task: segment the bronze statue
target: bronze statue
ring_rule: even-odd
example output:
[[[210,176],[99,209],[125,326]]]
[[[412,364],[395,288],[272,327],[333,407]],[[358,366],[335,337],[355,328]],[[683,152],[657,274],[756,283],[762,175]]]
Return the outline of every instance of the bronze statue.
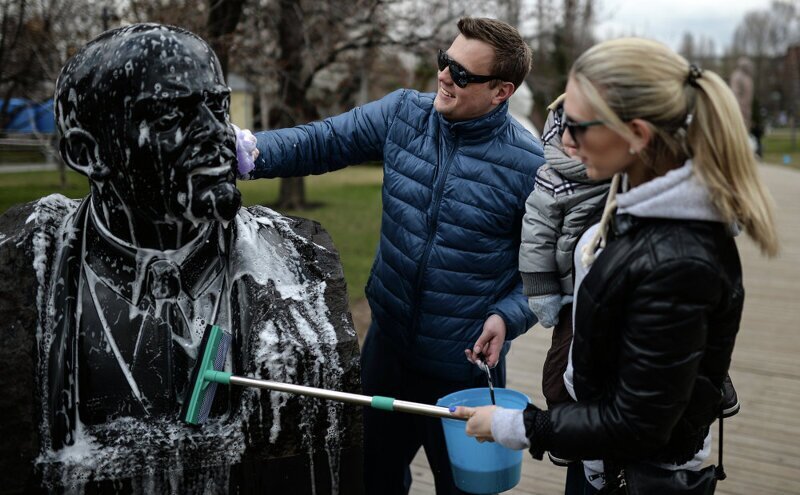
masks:
[[[247,492],[284,486],[293,493],[358,492],[360,427],[358,409],[275,393],[234,390],[218,395],[209,423],[200,429],[179,423],[178,415],[205,325],[217,323],[235,336],[228,366],[233,372],[327,388],[358,390],[358,351],[338,257],[327,234],[310,221],[287,218],[263,207],[242,208],[236,183],[236,141],[228,116],[229,92],[216,56],[204,40],[179,28],[142,23],[106,32],[85,46],[65,65],[58,79],[55,100],[61,154],[67,165],[90,178],[91,194],[79,202],[55,195],[11,210],[0,218],[0,260],[7,260],[0,269],[0,315],[12,323],[1,355],[12,361],[0,384],[19,388],[19,395],[0,399],[0,406],[15,416],[0,434],[20,437],[21,445],[0,455],[4,468],[20,474],[8,490],[111,489],[136,492]]]

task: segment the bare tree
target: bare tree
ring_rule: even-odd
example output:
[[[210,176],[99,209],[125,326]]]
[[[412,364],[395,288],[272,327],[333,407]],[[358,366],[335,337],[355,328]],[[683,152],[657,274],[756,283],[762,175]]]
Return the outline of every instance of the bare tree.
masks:
[[[3,107],[0,111],[0,129],[6,125],[10,117],[7,111],[8,102],[13,97],[27,98],[37,102],[41,102],[51,97],[57,72],[65,55],[58,39],[67,31],[71,39],[81,38],[75,22],[55,22],[58,17],[70,13],[77,2],[72,0],[29,1],[21,0],[0,0],[0,84],[0,96],[4,101]]]
[[[536,0],[520,17],[524,19],[532,19],[527,23],[523,23],[520,28],[533,49],[533,68],[528,79],[534,92],[535,112],[532,119],[537,126],[541,126],[544,122],[546,106],[564,91],[567,75],[576,57],[595,42],[594,31],[597,14],[596,3],[592,0]]]
[[[769,8],[750,11],[745,15],[735,31],[727,62],[730,69],[740,56],[747,56],[752,60],[754,67],[753,75],[754,93],[752,113],[755,127],[758,131],[761,127],[762,114],[770,105],[773,112],[782,111],[788,112],[794,140],[798,109],[795,101],[796,93],[793,83],[797,78],[793,73],[795,50],[789,49],[800,41],[800,2],[794,1],[781,0],[772,2]]]
[[[151,22],[172,25],[184,28],[204,38],[209,38],[210,8],[216,0],[129,0],[121,7],[119,15],[120,19],[132,22]],[[217,0],[218,3],[227,3],[222,0]]]
[[[715,44],[712,38],[704,35],[698,35],[688,32],[684,32],[678,52],[689,62],[699,64],[702,68],[718,71],[718,57]]]
[[[0,128],[5,128],[11,117],[8,111],[11,98],[28,77],[29,72],[24,65],[19,63],[18,52],[27,19],[27,2],[23,0],[1,0],[0,5],[2,19],[0,23],[0,94],[3,98],[3,103],[0,109]]]
[[[209,11],[207,21],[207,25],[209,42],[219,58],[224,73],[227,74],[228,68],[229,51],[233,43],[233,37],[241,16],[244,2],[246,0],[209,0]]]
[[[76,48],[98,33],[99,17],[95,15],[99,9],[96,3],[86,0],[0,0],[0,98],[4,99],[0,111],[0,128],[4,128],[13,116],[8,111],[8,104],[12,97],[27,99],[38,104],[50,99],[53,93],[55,81],[61,66]],[[37,148],[43,151],[48,159],[61,164],[61,178],[62,188],[66,183],[66,170],[58,155],[53,138],[50,134],[40,133],[34,124],[30,135],[22,141],[36,144]]]

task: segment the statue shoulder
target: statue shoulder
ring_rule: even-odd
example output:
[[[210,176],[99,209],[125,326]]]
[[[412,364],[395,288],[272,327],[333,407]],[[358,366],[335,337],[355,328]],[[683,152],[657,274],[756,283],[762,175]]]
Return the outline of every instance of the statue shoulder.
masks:
[[[269,229],[285,238],[302,243],[310,242],[329,251],[336,251],[331,237],[319,222],[307,218],[292,216],[286,216],[265,206],[256,205],[242,208],[238,216],[238,228],[242,228],[243,225],[256,226],[260,229]]]
[[[320,223],[306,218],[285,216],[264,206],[251,206],[240,210],[233,225],[231,253],[231,270],[239,275],[246,273],[251,274],[254,279],[266,284],[270,274],[280,273],[287,274],[297,278],[298,283],[309,284],[325,282],[327,303],[330,307],[347,312],[347,300],[345,280],[340,258],[331,237]]]
[[[0,253],[7,254],[21,252],[33,255],[37,248],[53,247],[49,240],[58,234],[66,220],[75,213],[82,200],[69,199],[59,194],[53,194],[31,202],[15,205],[10,208],[0,216]],[[39,241],[34,241],[34,237],[38,234]],[[48,243],[48,247],[41,245],[42,242]],[[40,244],[35,247],[34,242]]]
[[[76,217],[81,201],[69,199],[59,194],[54,194],[29,203],[15,205],[0,216],[0,296],[16,300],[25,297],[47,285],[60,249],[64,246],[66,240],[74,238]]]
[[[0,348],[0,360],[6,364],[8,372],[0,376],[0,388],[6,392],[0,400],[0,409],[9,412],[8,421],[4,420],[0,426],[0,435],[6,443],[0,450],[0,463],[16,474],[8,489],[21,492],[32,477],[33,460],[38,454],[39,432],[31,418],[36,418],[40,411],[39,389],[33,385],[37,371],[37,348],[39,335],[39,303],[46,287],[51,283],[52,265],[60,246],[59,237],[70,232],[71,221],[81,201],[70,200],[60,195],[52,195],[33,202],[13,206],[0,216],[0,301],[0,318],[4,323],[4,341]]]

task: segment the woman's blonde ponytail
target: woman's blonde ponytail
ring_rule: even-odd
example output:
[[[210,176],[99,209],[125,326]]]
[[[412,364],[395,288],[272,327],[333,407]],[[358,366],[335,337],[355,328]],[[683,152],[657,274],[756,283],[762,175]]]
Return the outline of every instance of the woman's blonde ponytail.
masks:
[[[766,255],[773,256],[778,253],[778,241],[774,223],[774,205],[771,197],[759,177],[758,164],[750,147],[748,135],[738,105],[732,92],[723,80],[713,72],[705,71],[697,81],[697,92],[693,122],[688,131],[689,146],[692,150],[695,169],[710,191],[711,200],[724,217],[737,221]]]
[[[645,39],[625,38],[598,43],[578,58],[570,75],[599,118],[622,137],[632,141],[634,137],[626,122],[640,118],[651,126],[653,137],[641,154],[658,176],[692,158],[696,174],[708,187],[712,202],[727,221],[739,223],[766,255],[773,256],[779,251],[774,219],[774,204],[758,173],[758,165],[749,145],[749,137],[733,93],[719,76],[710,71],[702,71],[661,43]]]

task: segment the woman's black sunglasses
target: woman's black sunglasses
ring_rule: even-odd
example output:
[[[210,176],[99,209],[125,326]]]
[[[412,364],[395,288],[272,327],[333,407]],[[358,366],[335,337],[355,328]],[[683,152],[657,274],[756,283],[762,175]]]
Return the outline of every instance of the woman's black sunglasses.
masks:
[[[461,65],[450,57],[443,50],[439,49],[438,54],[438,65],[439,71],[443,71],[448,66],[450,70],[451,77],[456,85],[461,88],[465,88],[470,83],[482,83],[501,78],[493,75],[476,75],[472,74]]]
[[[568,130],[577,147],[580,147],[580,140],[585,133],[590,127],[605,124],[605,122],[601,120],[595,120],[579,122],[573,120],[565,113],[563,113],[559,128],[559,134],[563,137],[564,130]]]

